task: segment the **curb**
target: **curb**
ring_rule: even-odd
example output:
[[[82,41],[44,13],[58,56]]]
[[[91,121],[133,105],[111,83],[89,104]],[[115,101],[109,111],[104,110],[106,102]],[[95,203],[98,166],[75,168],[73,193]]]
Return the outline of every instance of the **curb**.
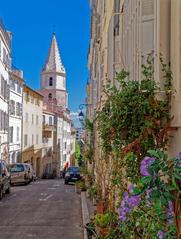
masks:
[[[84,239],[88,239],[87,231],[85,227],[87,223],[91,222],[90,221],[90,217],[87,204],[86,196],[86,192],[82,191],[84,192],[81,192],[81,198],[82,214],[83,223],[84,235]]]

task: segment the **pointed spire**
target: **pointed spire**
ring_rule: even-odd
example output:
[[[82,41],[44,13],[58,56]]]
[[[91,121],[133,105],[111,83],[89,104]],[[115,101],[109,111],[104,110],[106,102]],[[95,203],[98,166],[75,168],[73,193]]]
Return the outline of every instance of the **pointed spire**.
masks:
[[[55,34],[55,32],[54,31],[51,44],[45,66],[43,67],[43,71],[54,71],[58,72],[65,73],[65,69],[62,63],[62,60],[61,59],[59,50],[58,45]]]

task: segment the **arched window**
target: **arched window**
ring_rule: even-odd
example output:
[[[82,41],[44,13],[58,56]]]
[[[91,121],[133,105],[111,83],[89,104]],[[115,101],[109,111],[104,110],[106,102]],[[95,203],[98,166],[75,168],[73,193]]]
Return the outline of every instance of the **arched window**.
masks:
[[[52,99],[52,95],[53,94],[49,93],[48,98],[50,101]]]
[[[49,80],[49,86],[53,86],[53,77],[50,77]]]

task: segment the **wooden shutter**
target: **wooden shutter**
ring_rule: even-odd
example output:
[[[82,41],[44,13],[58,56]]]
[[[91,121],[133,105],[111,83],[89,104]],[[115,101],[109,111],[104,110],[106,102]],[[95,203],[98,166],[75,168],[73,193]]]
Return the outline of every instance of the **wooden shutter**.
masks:
[[[143,0],[141,1],[142,5],[141,24],[141,51],[142,55],[146,57],[147,54],[151,53],[154,49],[154,11],[154,4],[155,0]]]

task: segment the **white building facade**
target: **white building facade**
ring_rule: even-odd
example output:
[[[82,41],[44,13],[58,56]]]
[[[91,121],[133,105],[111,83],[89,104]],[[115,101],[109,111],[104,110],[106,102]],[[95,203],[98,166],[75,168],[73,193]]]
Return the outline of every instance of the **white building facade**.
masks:
[[[54,146],[55,128],[55,115],[47,110],[45,104],[43,107],[43,116],[42,121],[43,125],[42,140],[42,149],[43,175],[44,178],[48,178],[53,177],[56,173],[56,168],[55,151]]]
[[[22,162],[32,164],[33,168],[35,172],[38,177],[42,177],[43,172],[42,163],[42,120],[43,100],[43,96],[39,94],[39,93],[27,86],[23,86],[23,130],[22,151]]]
[[[21,162],[21,152],[22,132],[22,113],[23,93],[23,82],[24,84],[23,78],[23,74],[22,72],[17,70],[13,70],[10,74],[10,88],[9,109],[9,158],[10,156],[9,161],[10,163],[14,163]]]
[[[9,126],[8,112],[9,98],[9,72],[11,65],[11,38],[10,33],[7,32],[2,22],[0,20],[0,159],[7,161],[5,162],[9,162],[9,154],[8,150],[9,144],[9,138],[8,134]]]

